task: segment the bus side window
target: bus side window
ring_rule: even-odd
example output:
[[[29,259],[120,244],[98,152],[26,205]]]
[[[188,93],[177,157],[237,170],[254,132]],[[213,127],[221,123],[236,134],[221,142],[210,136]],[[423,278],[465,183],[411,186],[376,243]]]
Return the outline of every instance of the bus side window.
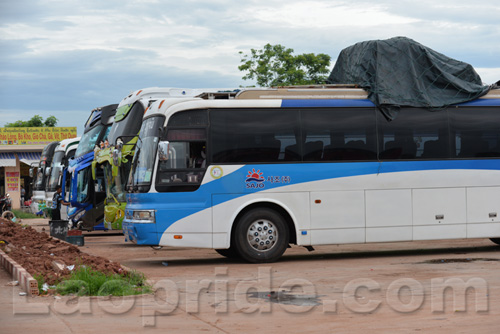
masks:
[[[379,148],[379,160],[401,160],[424,159],[442,159],[450,157],[450,149],[447,112],[443,110],[434,112],[419,108],[402,108],[399,113],[396,119],[389,122],[379,112],[378,116]]]
[[[318,110],[302,110],[303,134],[306,138],[303,144],[303,161],[369,161],[376,160],[375,112],[374,108],[363,109],[361,108],[330,108]]]
[[[270,109],[256,109],[240,109],[236,111],[227,109],[211,110],[210,116],[211,138],[210,146],[211,162],[216,163],[265,163],[283,161],[300,161],[300,156],[292,149],[297,142],[295,133],[298,133],[298,110]]]
[[[455,156],[460,159],[475,158],[500,157],[500,116],[497,110],[493,107],[485,108],[463,106],[449,111],[451,127],[454,129]]]

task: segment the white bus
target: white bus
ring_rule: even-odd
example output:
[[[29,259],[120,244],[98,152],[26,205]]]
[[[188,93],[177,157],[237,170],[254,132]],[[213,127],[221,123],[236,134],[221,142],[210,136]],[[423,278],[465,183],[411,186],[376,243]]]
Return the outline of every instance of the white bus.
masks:
[[[396,119],[389,122],[368,98],[363,90],[348,86],[327,86],[322,88],[286,88],[242,91],[234,99],[194,98],[175,100],[158,100],[146,111],[128,185],[126,213],[123,228],[127,240],[143,245],[213,248],[227,257],[240,257],[249,262],[269,262],[277,260],[290,244],[305,246],[335,244],[469,238],[489,238],[500,244],[500,89],[494,89],[479,99],[437,111],[403,106]]]
[[[60,142],[56,141],[48,144],[43,149],[39,163],[36,169],[36,177],[34,174],[35,167],[30,169],[30,176],[35,177],[33,184],[33,194],[31,200],[30,208],[32,213],[39,215],[44,215],[45,213],[43,209],[45,208],[45,194],[46,184],[48,179],[48,175],[45,169],[50,169],[54,152]]]
[[[76,138],[72,138],[61,140],[55,150],[54,153],[51,165],[46,171],[48,177],[45,190],[45,200],[47,208],[51,208],[54,194],[58,185],[64,188],[63,181],[63,177],[65,169],[68,168],[68,161],[74,156],[80,141],[80,137]],[[61,216],[61,220],[67,220],[68,217],[66,208]],[[69,201],[69,194],[64,192],[65,200]]]

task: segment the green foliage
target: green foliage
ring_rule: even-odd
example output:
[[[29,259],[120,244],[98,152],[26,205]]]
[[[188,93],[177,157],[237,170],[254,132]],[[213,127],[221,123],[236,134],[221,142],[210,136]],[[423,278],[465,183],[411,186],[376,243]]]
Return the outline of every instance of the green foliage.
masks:
[[[39,115],[34,115],[30,120],[26,121],[19,120],[15,122],[5,124],[5,127],[53,127],[57,124],[58,120],[55,116],[49,116],[44,122],[42,117]]]
[[[294,50],[280,45],[271,45],[267,43],[262,50],[251,49],[249,54],[244,54],[240,51],[240,55],[242,55],[241,64],[237,69],[248,73],[243,76],[243,80],[251,80],[255,79],[258,86],[276,86],[301,85],[324,84],[328,76],[331,57],[321,53],[316,55],[312,53],[297,55],[293,54]]]
[[[15,209],[11,210],[12,211],[16,217],[17,218],[24,219],[28,219],[37,218],[39,217],[34,214],[33,214],[30,212],[26,212],[21,210]]]
[[[144,284],[145,278],[142,274],[134,272],[123,275],[109,275],[92,269],[85,266],[80,266],[74,271],[68,279],[57,285],[56,291],[62,295],[66,295],[71,294],[79,296],[106,296],[111,295],[116,296],[133,295],[146,293],[150,293],[152,290],[150,286]]]
[[[42,289],[44,282],[45,284],[45,280],[42,274],[37,274],[33,275],[33,277],[38,283],[39,296],[40,295],[46,294],[44,293],[46,292]]]
[[[58,121],[56,117],[54,116],[50,116],[45,120],[44,125],[46,127],[55,127]]]

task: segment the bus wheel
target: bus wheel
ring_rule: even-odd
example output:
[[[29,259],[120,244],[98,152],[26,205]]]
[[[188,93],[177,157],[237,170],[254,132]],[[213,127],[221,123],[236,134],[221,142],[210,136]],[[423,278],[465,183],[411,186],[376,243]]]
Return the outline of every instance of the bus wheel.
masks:
[[[216,252],[221,255],[230,259],[235,259],[239,258],[239,255],[235,248],[232,246],[228,249],[215,249]]]
[[[289,230],[283,217],[275,211],[267,208],[260,208],[249,211],[242,216],[237,223],[235,231],[235,247],[241,257],[248,262],[257,263],[273,262],[279,259],[286,249],[289,241]]]
[[[495,243],[495,244],[500,245],[500,238],[491,238],[490,240]]]

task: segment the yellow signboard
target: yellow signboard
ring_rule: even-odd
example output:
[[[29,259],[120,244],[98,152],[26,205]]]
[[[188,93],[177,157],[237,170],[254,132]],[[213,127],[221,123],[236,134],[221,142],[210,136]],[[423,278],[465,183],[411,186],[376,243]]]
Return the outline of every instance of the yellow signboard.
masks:
[[[5,172],[6,180],[7,191],[12,192],[14,191],[15,192],[19,191],[19,185],[20,173],[18,172]]]
[[[77,127],[8,127],[6,128],[0,128],[0,145],[36,145],[47,144],[54,141],[60,141],[64,139],[73,138],[77,136]]]

